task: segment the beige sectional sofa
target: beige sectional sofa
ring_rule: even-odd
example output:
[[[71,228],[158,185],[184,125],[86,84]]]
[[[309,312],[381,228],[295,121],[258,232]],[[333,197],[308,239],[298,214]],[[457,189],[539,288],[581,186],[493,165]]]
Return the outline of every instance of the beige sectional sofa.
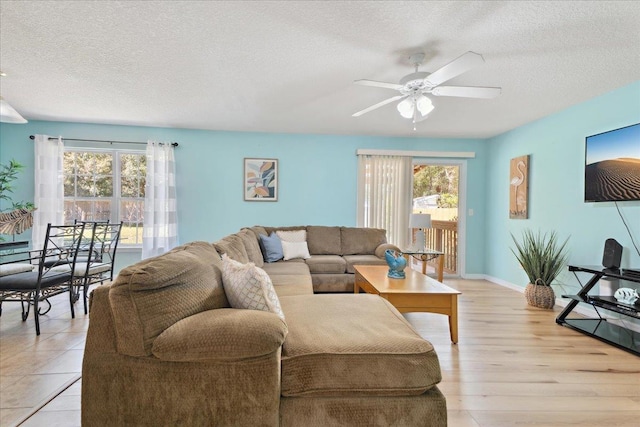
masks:
[[[285,317],[284,321],[272,312],[230,308],[223,285],[221,252],[234,257],[259,260],[253,240],[264,228],[252,227],[212,244],[205,242],[191,242],[162,255],[125,268],[111,284],[98,287],[91,295],[90,323],[86,341],[82,378],[82,422],[84,426],[164,426],[187,425],[250,426],[446,426],[446,402],[436,385],[442,378],[434,347],[419,335],[394,307],[377,295],[313,293],[315,285],[313,275],[338,273],[311,273],[313,263],[292,260],[262,265],[272,281]],[[308,234],[311,250],[313,231]],[[240,248],[238,239],[249,244]],[[345,275],[349,260],[344,259]]]
[[[295,262],[306,263],[308,270],[299,267],[298,271],[303,271],[306,275],[310,274],[314,293],[335,292],[353,292],[355,274],[354,265],[386,265],[384,258],[384,250],[389,249],[400,251],[398,247],[387,243],[386,234],[384,229],[329,226],[310,226],[272,227],[254,226],[228,236],[215,243],[220,253],[228,253],[230,257],[241,262],[252,262],[269,273],[277,275],[284,271],[288,275],[296,267],[282,266]],[[265,263],[258,241],[260,235],[269,235],[273,232],[282,231],[295,231],[305,230],[308,247],[311,257],[305,260],[299,259],[274,263]]]

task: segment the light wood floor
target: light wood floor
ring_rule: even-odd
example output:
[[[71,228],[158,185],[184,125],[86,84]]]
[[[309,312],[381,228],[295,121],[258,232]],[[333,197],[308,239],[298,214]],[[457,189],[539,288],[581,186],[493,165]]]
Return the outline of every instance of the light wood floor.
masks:
[[[555,319],[560,309],[546,311],[528,307],[522,294],[485,281],[445,279],[445,283],[463,292],[459,299],[459,345],[451,345],[446,317],[427,313],[410,313],[405,316],[424,337],[433,343],[439,356],[444,379],[439,387],[446,396],[450,427],[552,426],[611,427],[640,425],[640,358],[555,324]],[[42,407],[24,422],[22,426],[80,426],[80,381],[73,381],[80,375],[82,351],[88,320],[77,303],[77,318],[71,321],[66,296],[58,296],[50,315],[42,317],[42,335],[36,339],[32,317],[23,323],[20,319],[19,304],[4,304],[0,324],[0,426],[16,425],[36,409]],[[70,385],[61,395],[56,393]]]

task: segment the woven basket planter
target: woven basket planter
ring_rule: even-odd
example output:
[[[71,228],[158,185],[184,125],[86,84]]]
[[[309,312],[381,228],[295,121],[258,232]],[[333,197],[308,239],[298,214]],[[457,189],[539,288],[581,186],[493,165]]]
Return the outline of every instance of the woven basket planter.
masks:
[[[539,308],[548,309],[552,309],[555,304],[555,294],[553,290],[550,286],[536,285],[529,283],[525,288],[525,297],[529,305]]]

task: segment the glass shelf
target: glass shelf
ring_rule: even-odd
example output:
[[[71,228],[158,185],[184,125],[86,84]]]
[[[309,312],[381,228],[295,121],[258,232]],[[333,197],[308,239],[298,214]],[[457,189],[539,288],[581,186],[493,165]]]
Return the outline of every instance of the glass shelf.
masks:
[[[584,303],[620,314],[632,318],[627,320],[632,323],[634,319],[640,319],[640,306],[617,301],[613,296],[589,295],[589,291],[597,284],[600,279],[609,279],[613,278],[625,280],[636,283],[640,283],[640,277],[629,275],[619,270],[611,270],[590,266],[569,266],[569,271],[591,274],[591,278],[576,295],[562,295],[571,300],[555,320],[558,324],[563,325],[640,356],[640,333],[630,328],[624,327],[624,319],[610,319],[604,318],[598,313],[599,318],[566,318],[579,303]]]

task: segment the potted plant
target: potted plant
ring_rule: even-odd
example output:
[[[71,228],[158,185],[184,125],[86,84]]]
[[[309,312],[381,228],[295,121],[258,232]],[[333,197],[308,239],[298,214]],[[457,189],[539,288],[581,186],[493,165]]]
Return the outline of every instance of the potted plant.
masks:
[[[511,233],[516,249],[511,249],[530,280],[525,289],[525,296],[529,305],[540,308],[551,309],[555,303],[555,293],[551,287],[552,283],[565,266],[567,259],[566,246],[568,242],[568,238],[560,244],[555,231],[543,234],[539,231],[536,233],[526,228],[522,235],[522,240],[518,241]]]
[[[12,202],[8,194],[13,192],[12,182],[17,179],[17,175],[25,166],[12,159],[8,165],[0,165],[0,200],[6,200],[12,203],[9,212],[4,212],[0,211],[0,234],[19,234],[30,228],[33,224],[33,213],[35,206],[29,202]],[[0,236],[0,241],[3,240]]]

